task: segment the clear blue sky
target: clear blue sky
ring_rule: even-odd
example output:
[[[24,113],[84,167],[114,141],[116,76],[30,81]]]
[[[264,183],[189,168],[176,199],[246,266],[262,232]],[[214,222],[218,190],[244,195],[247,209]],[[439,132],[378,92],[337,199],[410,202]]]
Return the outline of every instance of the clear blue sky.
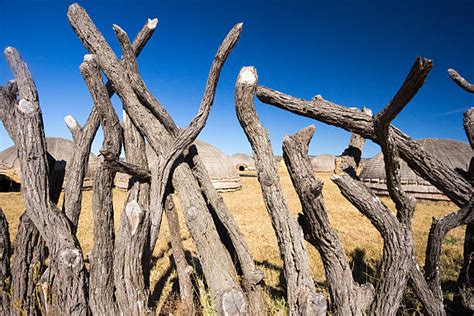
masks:
[[[212,112],[200,138],[213,144],[229,154],[240,152],[250,153],[251,149],[236,118],[233,102],[234,83],[241,66],[254,65],[258,71],[260,84],[303,98],[310,98],[318,94],[331,101],[348,106],[367,106],[377,112],[390,100],[404,79],[417,55],[434,59],[434,67],[425,85],[394,123],[413,138],[440,137],[466,140],[462,125],[462,111],[473,105],[473,97],[453,84],[445,71],[451,66],[474,82],[474,41],[473,37],[474,5],[469,1],[419,2],[310,1],[306,2],[291,1],[140,1],[139,5],[131,1],[80,1],[116,52],[121,54],[111,26],[114,22],[121,26],[133,37],[148,18],[159,18],[158,28],[139,59],[140,70],[148,86],[167,108],[180,126],[186,125],[196,113],[213,56],[222,39],[235,23],[244,22],[244,28],[239,42],[224,67]],[[83,124],[91,108],[90,97],[78,69],[85,51],[69,25],[66,13],[70,1],[0,1],[0,47],[14,46],[20,51],[30,67],[39,90],[47,136],[71,137],[63,121],[64,116],[70,114]],[[281,141],[286,133],[292,133],[312,123],[316,124],[316,132],[309,154],[329,153],[338,154],[344,149],[350,135],[345,131],[282,111],[256,101],[257,110],[264,124],[269,130],[276,155],[281,153]],[[0,64],[0,81],[4,83],[12,77],[4,58]],[[0,126],[0,151],[12,144],[4,129]],[[375,144],[367,144],[364,156],[369,157],[380,150]],[[100,139],[93,144],[95,153],[100,147]],[[115,96],[114,101],[118,109],[120,104]]]

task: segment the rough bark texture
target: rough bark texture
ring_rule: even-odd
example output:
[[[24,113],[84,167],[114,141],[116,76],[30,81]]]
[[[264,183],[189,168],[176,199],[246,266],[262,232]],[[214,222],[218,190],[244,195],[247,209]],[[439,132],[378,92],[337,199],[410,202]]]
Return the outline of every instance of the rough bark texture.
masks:
[[[191,278],[193,271],[192,267],[187,263],[181,237],[180,227],[178,215],[173,199],[171,195],[167,195],[165,202],[165,213],[167,218],[171,245],[172,249],[173,257],[175,263],[179,285],[181,304],[181,311],[183,315],[194,315],[196,311],[195,310],[194,300],[193,285]]]
[[[51,263],[50,267],[55,277],[52,281],[52,305],[68,314],[84,314],[88,312],[87,297],[87,277],[79,244],[73,233],[67,218],[49,198],[48,165],[41,111],[39,105],[37,91],[30,73],[26,65],[16,50],[10,47],[5,50],[5,54],[17,81],[20,100],[14,109],[10,109],[10,113],[16,111],[16,115],[5,118],[9,120],[15,120],[17,125],[23,127],[16,130],[16,136],[14,140],[17,146],[22,175],[22,191],[26,209],[28,215],[35,225],[48,246],[51,256]]]
[[[207,172],[198,154],[197,148],[194,145],[189,148],[189,152],[186,158],[199,184],[207,203],[218,218],[224,227],[231,241],[232,246],[235,250],[243,275],[243,283],[250,305],[251,311],[253,315],[266,315],[266,306],[264,302],[262,282],[264,275],[262,271],[258,270],[251,254],[237,223],[221,197],[214,188]]]
[[[8,223],[2,209],[0,207],[0,314],[4,315],[8,315],[10,312],[10,279],[11,275],[10,268],[10,261],[11,247],[9,229]]]
[[[361,213],[367,217],[380,233],[384,241],[381,275],[378,277],[379,281],[376,287],[374,300],[370,309],[370,314],[379,315],[395,315],[398,309],[408,277],[408,272],[411,268],[413,251],[410,245],[411,241],[407,237],[404,231],[394,215],[390,211],[380,200],[361,183],[346,175],[341,176],[333,176],[332,179],[338,186],[342,193]]]
[[[150,183],[139,183],[133,176],[130,181],[127,199],[121,217],[114,253],[114,277],[116,289],[116,298],[121,314],[142,315],[148,313],[149,285],[149,268],[151,254],[149,250],[150,204]],[[124,113],[123,125],[125,156],[126,161],[142,168],[149,168],[146,154],[145,141],[142,135],[135,126],[126,113]]]
[[[70,163],[67,167],[67,179],[64,192],[64,201],[63,208],[66,214],[76,228],[78,222],[81,209],[82,199],[82,187],[87,168],[92,143],[100,123],[100,118],[96,106],[93,106],[90,114],[84,127],[81,127],[73,117],[67,116],[65,119],[66,124],[72,133],[74,142],[76,146]],[[154,19],[147,22],[135,38],[131,48],[135,56],[138,56],[147,42],[154,32],[158,20]],[[107,92],[109,99],[113,96],[115,92],[110,81],[106,85]],[[126,64],[122,59],[119,63]]]
[[[45,261],[47,257],[47,249],[45,241],[42,239],[38,230],[25,212],[20,218],[20,223],[17,232],[14,251],[15,257],[12,273],[11,286],[12,290],[12,313],[23,314],[45,313],[47,306],[40,304],[37,298],[36,286],[46,269]],[[57,162],[48,154],[49,170],[49,177],[50,185],[49,189],[51,202],[57,205],[60,195],[64,178],[64,168],[56,168]]]
[[[248,304],[242,290],[236,280],[236,273],[227,251],[220,240],[197,182],[188,166],[181,162],[176,168],[173,174],[173,185],[176,189],[184,207],[187,225],[195,242],[196,246],[213,302],[218,313],[246,313],[248,309]],[[151,146],[158,156],[165,154],[171,147],[174,137],[153,114],[143,107],[137,97],[125,70],[120,65],[115,55],[87,14],[78,4],[72,4],[67,12],[71,24],[76,33],[88,50],[97,56],[98,61],[107,76],[112,82],[130,118],[137,127],[147,138]]]
[[[93,190],[92,210],[94,222],[93,234],[94,246],[90,258],[90,271],[89,302],[92,313],[99,315],[113,315],[117,313],[117,305],[115,304],[114,293],[113,265],[114,261],[114,212],[112,200],[112,191],[115,175],[115,171],[108,169],[103,161],[98,168],[94,177]],[[118,118],[111,103],[98,66],[94,58],[90,57],[81,64],[81,72],[90,92],[96,109],[102,122],[104,133],[104,139],[101,151],[102,155],[119,159],[122,140],[122,133]]]
[[[374,297],[374,287],[370,284],[359,285],[355,282],[352,275],[352,270],[347,259],[342,243],[334,230],[330,225],[322,194],[323,182],[315,177],[307,152],[309,143],[314,133],[314,126],[310,126],[291,136],[286,136],[283,142],[283,156],[294,187],[300,199],[303,209],[303,228],[307,240],[316,247],[322,258],[330,293],[332,311],[337,315],[365,315]],[[357,146],[352,141],[350,145]]]
[[[268,134],[260,122],[255,110],[253,101],[257,79],[257,75],[254,67],[243,67],[237,79],[235,90],[235,102],[238,119],[252,147],[257,168],[257,174],[261,187],[265,204],[274,228],[284,264],[284,269],[287,286],[287,298],[290,315],[303,314],[316,314],[321,315],[326,313],[327,306],[325,298],[316,292],[315,286],[310,273],[309,262],[302,233],[295,219],[291,214],[288,205],[282,192],[277,168]]]

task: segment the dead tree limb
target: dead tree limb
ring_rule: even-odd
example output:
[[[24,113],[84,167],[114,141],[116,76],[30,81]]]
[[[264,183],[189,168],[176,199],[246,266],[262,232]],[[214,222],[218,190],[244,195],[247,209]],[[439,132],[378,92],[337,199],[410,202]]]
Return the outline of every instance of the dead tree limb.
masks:
[[[112,315],[117,314],[117,307],[114,296],[115,289],[113,276],[114,252],[114,212],[112,200],[112,191],[115,172],[106,167],[103,161],[96,171],[94,179],[92,209],[94,221],[94,246],[90,258],[89,304],[93,314]],[[122,132],[117,115],[114,110],[105,86],[102,80],[102,75],[94,56],[87,56],[80,67],[81,73],[93,99],[94,106],[102,122],[104,133],[102,152],[107,152],[109,156],[119,158],[122,140]]]
[[[89,157],[91,150],[91,145],[101,121],[96,107],[94,106],[83,128],[79,124],[72,116],[65,116],[65,122],[71,133],[76,146],[71,160],[68,166],[66,166],[67,170],[66,183],[64,193],[64,201],[63,208],[66,214],[76,228],[79,218],[82,201],[82,188],[85,175],[88,167]],[[131,48],[134,55],[138,56],[147,42],[154,32],[157,24],[157,19],[147,21],[135,38]],[[115,92],[110,81],[106,85],[107,92],[109,99],[113,96]],[[123,58],[119,63],[125,64]]]
[[[186,158],[198,182],[207,203],[223,225],[227,232],[237,255],[238,261],[242,270],[244,288],[250,303],[253,315],[265,315],[266,311],[266,307],[264,301],[262,283],[264,276],[263,272],[257,268],[242,233],[231,212],[224,203],[223,199],[214,188],[204,165],[199,157],[196,146],[192,145],[189,149]]]
[[[8,222],[4,214],[2,209],[0,209],[0,314],[5,315],[10,314],[10,281],[11,276],[10,267],[10,259],[11,249],[10,236]]]
[[[19,101],[15,108],[16,116],[4,118],[10,120],[14,119],[16,124],[22,127],[16,129],[16,136],[14,140],[18,149],[18,154],[22,175],[22,191],[27,213],[46,242],[51,255],[51,262],[50,267],[55,277],[52,281],[53,305],[63,312],[76,315],[88,313],[87,294],[87,277],[79,244],[71,228],[67,217],[51,202],[49,194],[48,165],[42,118],[36,87],[26,64],[14,48],[9,47],[4,51],[18,85]]]
[[[165,213],[168,221],[170,240],[178,278],[181,302],[182,307],[181,311],[183,315],[194,315],[195,311],[193,283],[191,277],[193,270],[191,266],[187,263],[182,242],[178,214],[172,197],[169,193],[165,200]]]
[[[370,139],[379,144],[376,136],[372,117],[359,110],[346,107],[332,103],[321,98],[314,99],[310,101],[302,100],[262,86],[257,86],[256,91],[257,96],[262,102],[273,105],[296,114],[315,119],[360,135],[366,139]],[[417,143],[396,128],[392,126],[391,127],[395,144],[399,150],[401,158],[406,161],[410,168],[431,183],[447,196],[454,202],[461,207],[467,203],[473,193],[473,188],[465,179],[442,163],[435,157],[429,154]]]
[[[452,69],[448,69],[448,73],[451,78],[456,84],[467,92],[472,93],[474,93],[474,85],[469,82],[459,74],[456,70]]]
[[[302,203],[304,223],[303,228],[307,240],[316,247],[321,256],[324,266],[330,294],[332,311],[337,315],[365,315],[374,297],[374,287],[370,284],[359,285],[355,282],[352,275],[352,270],[347,259],[342,243],[334,230],[330,225],[322,194],[323,182],[315,177],[308,155],[308,146],[314,132],[313,124],[291,136],[285,136],[283,143],[283,156],[293,184]]]
[[[227,251],[220,240],[199,187],[191,171],[187,165],[180,163],[175,169],[173,175],[173,185],[176,189],[184,207],[186,221],[196,246],[213,302],[218,313],[248,313],[248,304],[242,290],[237,282],[235,269]],[[68,11],[69,20],[74,30],[84,45],[91,53],[95,54],[101,67],[112,82],[130,118],[137,127],[147,138],[152,148],[159,156],[164,155],[173,142],[173,137],[153,114],[143,107],[140,101],[136,96],[126,72],[121,66],[112,50],[95,26],[83,8],[76,4],[72,4]]]
[[[266,207],[271,218],[273,227],[275,231],[284,265],[284,269],[287,286],[287,300],[290,314],[314,314],[321,315],[326,313],[327,307],[325,297],[317,293],[311,275],[303,237],[300,229],[294,217],[290,212],[287,202],[282,192],[277,168],[268,134],[260,122],[254,107],[254,96],[257,79],[256,70],[252,67],[243,67],[238,76],[235,89],[235,100],[236,112],[240,123],[252,147],[256,162],[258,179],[260,183]]]

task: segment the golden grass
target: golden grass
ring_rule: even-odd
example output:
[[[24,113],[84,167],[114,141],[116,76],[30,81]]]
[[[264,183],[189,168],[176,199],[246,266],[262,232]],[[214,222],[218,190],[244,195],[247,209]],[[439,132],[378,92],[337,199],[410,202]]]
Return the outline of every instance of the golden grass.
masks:
[[[284,285],[282,278],[282,265],[274,232],[262,199],[260,187],[255,174],[245,173],[242,177],[242,190],[236,192],[222,193],[223,198],[235,217],[244,235],[257,264],[264,271],[268,303],[271,314],[285,314]],[[330,173],[317,174],[325,183],[323,192],[330,221],[343,243],[347,254],[352,261],[357,272],[357,279],[361,281],[369,281],[374,277],[382,252],[382,241],[378,233],[368,220],[357,211],[340,193],[337,187],[330,179]],[[168,230],[166,219],[164,219],[157,247],[154,252],[156,262],[151,273],[151,291],[154,298],[160,298],[156,303],[159,308],[168,309],[171,301],[176,301],[176,279],[170,257],[171,253],[168,242]],[[443,202],[441,203],[419,203],[416,209],[413,225],[417,261],[423,266],[425,248],[432,217],[440,217],[457,209],[454,204]],[[442,280],[446,282],[455,281],[461,264],[464,228],[457,228],[446,236],[443,246],[442,263]],[[83,198],[83,207],[77,234],[85,255],[93,248],[93,218],[91,212],[92,192],[86,191]],[[23,211],[22,193],[0,193],[0,206],[4,211],[10,224],[10,231],[13,243],[20,216]],[[295,214],[301,211],[301,206],[285,168],[280,168],[280,174],[282,186],[291,210]],[[324,270],[318,253],[311,245],[307,244],[307,249],[315,282],[324,292]],[[195,250],[190,235],[185,226],[181,212],[180,217],[185,248],[193,259],[192,264],[196,265]],[[127,193],[120,190],[114,190],[115,219],[116,227]],[[208,305],[209,299],[201,287],[201,301]],[[393,210],[393,203],[387,198],[381,199]],[[210,311],[209,305],[205,310]]]

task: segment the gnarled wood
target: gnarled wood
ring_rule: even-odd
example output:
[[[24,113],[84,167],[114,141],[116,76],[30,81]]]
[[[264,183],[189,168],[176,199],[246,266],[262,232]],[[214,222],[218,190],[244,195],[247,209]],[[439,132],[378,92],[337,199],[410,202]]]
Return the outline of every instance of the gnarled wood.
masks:
[[[6,120],[15,120],[16,124],[23,127],[16,130],[15,143],[18,149],[18,153],[22,174],[22,191],[27,213],[46,242],[51,253],[51,263],[50,267],[55,277],[52,281],[52,302],[54,306],[67,313],[76,315],[88,313],[87,296],[87,277],[79,244],[73,233],[67,218],[51,201],[49,194],[48,165],[41,111],[39,105],[37,91],[29,70],[17,51],[10,47],[4,51],[17,82],[20,99],[14,110],[16,113],[15,117],[7,117]]]
[[[248,309],[248,303],[236,279],[236,273],[226,249],[220,240],[198,185],[191,171],[187,165],[180,163],[176,168],[173,174],[173,185],[176,189],[185,211],[186,222],[196,245],[213,303],[219,313],[246,313]],[[114,53],[87,14],[78,4],[72,4],[68,11],[68,17],[73,28],[84,45],[90,52],[95,54],[101,67],[112,82],[130,118],[137,127],[147,138],[151,146],[158,156],[163,155],[170,147],[174,138],[154,115],[142,106],[132,87],[126,71],[120,65]]]
[[[379,143],[376,136],[372,117],[359,110],[346,107],[332,103],[321,98],[314,99],[310,101],[305,101],[265,87],[256,86],[256,96],[263,102],[297,114],[318,120],[328,124],[336,126],[360,135],[365,138],[373,141]],[[410,168],[422,177],[431,183],[447,196],[454,202],[461,207],[467,203],[473,193],[473,189],[471,185],[457,173],[446,166],[435,157],[429,154],[416,142],[396,128],[392,126],[391,127],[395,144],[399,151],[401,158],[406,161]]]
[[[284,269],[287,286],[288,309],[290,314],[316,314],[321,315],[326,313],[326,300],[322,295],[317,293],[310,273],[309,262],[306,252],[304,241],[301,231],[295,219],[291,214],[287,203],[282,192],[276,164],[267,131],[261,124],[255,111],[253,98],[257,81],[257,75],[254,67],[242,67],[236,82],[235,93],[235,100],[236,112],[240,123],[252,147],[257,168],[257,173],[267,210],[271,218],[273,227],[275,231],[284,265]]]
[[[365,315],[374,297],[374,287],[370,284],[358,285],[352,277],[352,270],[347,259],[342,243],[334,230],[330,225],[322,194],[323,182],[315,177],[307,154],[308,146],[314,132],[314,126],[310,126],[291,136],[285,136],[283,143],[283,156],[293,184],[302,204],[304,223],[303,228],[307,240],[316,247],[322,258],[332,303],[332,311],[337,315]]]

